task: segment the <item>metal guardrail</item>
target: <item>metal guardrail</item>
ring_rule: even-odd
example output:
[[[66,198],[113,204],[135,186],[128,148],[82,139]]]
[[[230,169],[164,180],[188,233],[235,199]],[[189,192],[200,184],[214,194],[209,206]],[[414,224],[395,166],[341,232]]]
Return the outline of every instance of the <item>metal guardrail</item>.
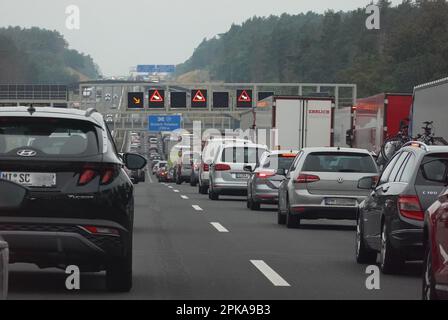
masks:
[[[8,243],[2,240],[1,236],[0,239],[0,300],[6,300],[8,292],[9,264],[9,250]]]

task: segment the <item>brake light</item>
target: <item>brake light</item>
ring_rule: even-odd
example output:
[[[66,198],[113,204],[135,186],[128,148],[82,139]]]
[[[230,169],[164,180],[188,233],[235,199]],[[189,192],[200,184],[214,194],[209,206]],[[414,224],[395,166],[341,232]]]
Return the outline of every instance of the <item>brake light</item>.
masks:
[[[320,180],[320,177],[316,175],[303,174],[299,174],[299,175],[295,181],[295,183],[309,183],[316,182]]]
[[[417,196],[399,196],[398,203],[398,208],[401,216],[414,220],[423,221],[424,219],[424,212],[422,208],[421,207],[420,202]]]
[[[82,186],[87,184],[93,180],[96,177],[97,173],[97,172],[91,169],[84,169],[79,178],[78,185]]]
[[[91,182],[96,176],[100,175],[100,184],[105,185],[110,184],[118,174],[118,167],[114,166],[104,166],[88,165],[83,168],[80,174],[78,182],[78,186],[83,186]]]
[[[258,177],[256,178],[260,178],[263,179],[271,177],[275,175],[275,172],[269,171],[265,171],[263,172],[257,172],[256,176]]]
[[[215,170],[218,171],[226,171],[231,170],[231,169],[230,165],[224,164],[216,164],[215,166]]]
[[[203,163],[203,171],[208,172],[209,170],[209,165],[205,163]]]

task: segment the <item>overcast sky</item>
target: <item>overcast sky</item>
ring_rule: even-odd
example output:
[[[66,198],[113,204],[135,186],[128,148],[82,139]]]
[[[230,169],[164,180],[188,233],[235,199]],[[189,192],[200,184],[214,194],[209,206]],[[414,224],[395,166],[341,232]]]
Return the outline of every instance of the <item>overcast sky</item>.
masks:
[[[0,0],[0,26],[18,26],[25,27],[36,26],[59,31],[64,35],[72,48],[91,55],[98,64],[105,75],[127,75],[130,67],[139,64],[178,64],[190,57],[194,49],[205,37],[209,38],[228,30],[232,23],[240,23],[255,15],[259,16],[278,15],[284,13],[296,14],[302,12],[313,11],[321,13],[330,8],[336,10],[349,10],[368,5],[371,0],[215,0],[57,0]],[[68,30],[65,25],[67,16],[65,12],[66,7],[73,4],[80,8],[80,30]],[[402,0],[394,0],[393,4],[398,4]]]

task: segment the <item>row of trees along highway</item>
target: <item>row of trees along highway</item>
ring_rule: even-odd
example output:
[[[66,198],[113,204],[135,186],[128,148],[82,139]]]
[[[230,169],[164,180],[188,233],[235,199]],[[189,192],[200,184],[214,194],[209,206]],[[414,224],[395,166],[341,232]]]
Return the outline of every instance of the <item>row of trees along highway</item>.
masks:
[[[99,69],[91,57],[68,48],[68,44],[61,34],[55,31],[51,31],[38,28],[23,29],[19,27],[9,27],[7,28],[0,28],[0,83],[72,83],[84,78],[97,79],[99,74]]]
[[[448,76],[448,3],[444,0],[435,0],[405,1],[394,8],[389,2],[383,0],[378,2],[381,9],[380,30],[366,30],[365,21],[368,16],[363,8],[347,12],[328,11],[324,14],[312,13],[252,18],[240,25],[233,25],[228,32],[202,42],[194,52],[191,58],[177,68],[178,75],[199,70],[207,73],[211,80],[231,82],[331,82],[357,83],[360,97],[386,91],[411,91],[414,85]]]

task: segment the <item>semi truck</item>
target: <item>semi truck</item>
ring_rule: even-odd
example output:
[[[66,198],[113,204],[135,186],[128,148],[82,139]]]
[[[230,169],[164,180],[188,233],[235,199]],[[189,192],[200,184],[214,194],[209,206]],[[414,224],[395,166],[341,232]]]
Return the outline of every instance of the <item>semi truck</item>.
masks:
[[[252,140],[265,145],[272,149],[300,149],[306,147],[316,147],[333,146],[334,130],[333,131],[334,119],[334,97],[328,97],[283,96],[271,96],[258,102],[256,108],[247,112],[241,116],[241,128],[244,130],[253,129],[257,136]]]
[[[347,142],[352,147],[366,149],[379,155],[384,141],[387,138],[396,135],[400,129],[400,124],[408,122],[412,100],[412,94],[406,93],[382,93],[370,97],[358,99],[355,106],[352,107],[353,117],[353,128],[347,132]]]
[[[432,122],[434,136],[443,138],[444,140],[448,140],[448,77],[437,81],[432,82],[416,86],[413,93],[413,100],[410,117],[410,132],[412,136],[416,136],[420,133],[422,133],[422,127],[424,122]]]

